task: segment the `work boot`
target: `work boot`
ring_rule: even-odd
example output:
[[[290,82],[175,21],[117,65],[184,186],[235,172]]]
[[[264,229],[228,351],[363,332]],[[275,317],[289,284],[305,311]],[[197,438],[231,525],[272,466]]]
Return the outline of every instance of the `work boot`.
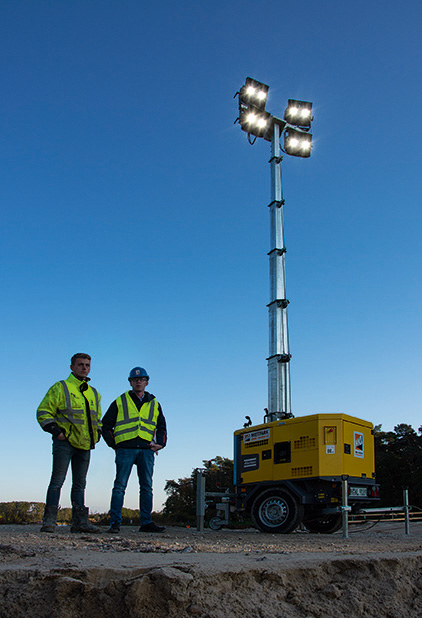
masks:
[[[100,529],[89,522],[88,515],[89,511],[88,507],[84,507],[72,506],[72,520],[71,533],[96,533],[100,532]]]
[[[165,529],[165,527],[159,526],[153,522],[150,522],[150,523],[143,525],[140,526],[139,531],[142,532],[152,532],[156,533],[157,532],[163,532]]]
[[[40,532],[54,533],[56,530],[56,523],[57,517],[58,507],[49,505],[46,505],[44,512],[42,526]]]

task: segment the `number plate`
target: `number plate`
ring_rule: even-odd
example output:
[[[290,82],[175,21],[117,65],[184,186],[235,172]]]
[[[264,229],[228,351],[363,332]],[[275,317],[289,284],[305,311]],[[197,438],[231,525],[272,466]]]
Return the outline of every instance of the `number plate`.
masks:
[[[365,487],[350,487],[350,496],[355,497],[367,497],[367,488]]]

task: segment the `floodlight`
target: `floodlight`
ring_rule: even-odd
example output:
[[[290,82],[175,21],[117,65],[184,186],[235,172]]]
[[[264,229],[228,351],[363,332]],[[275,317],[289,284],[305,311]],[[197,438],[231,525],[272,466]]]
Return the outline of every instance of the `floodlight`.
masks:
[[[304,158],[310,157],[312,145],[312,135],[292,128],[287,128],[284,132],[284,151],[291,156],[303,157]]]
[[[243,104],[252,105],[258,109],[265,110],[266,102],[269,88],[268,86],[249,77],[247,77],[244,86],[240,89],[239,98],[239,105]]]
[[[263,137],[270,126],[271,120],[272,119],[271,114],[253,106],[246,107],[242,105],[239,111],[239,120],[242,130],[257,137]]]
[[[311,126],[312,116],[312,102],[301,101],[289,99],[287,107],[284,114],[284,118],[289,124],[297,126],[303,128],[308,128]]]

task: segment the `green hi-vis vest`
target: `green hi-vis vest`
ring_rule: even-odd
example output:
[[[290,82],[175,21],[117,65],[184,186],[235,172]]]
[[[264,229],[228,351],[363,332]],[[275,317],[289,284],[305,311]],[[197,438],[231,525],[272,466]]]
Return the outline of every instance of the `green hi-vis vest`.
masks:
[[[71,374],[68,379],[58,382],[51,387],[42,401],[37,411],[37,420],[42,427],[54,421],[60,427],[70,444],[76,448],[88,451],[91,447],[91,442],[85,397],[89,404],[89,410],[94,446],[98,440],[101,414],[100,396],[97,390],[89,385],[82,395],[79,389],[81,382]]]
[[[150,442],[153,440],[155,433],[159,411],[159,404],[155,398],[148,402],[143,403],[139,412],[128,391],[117,398],[116,402],[118,411],[117,418],[114,430],[115,444],[139,437]]]

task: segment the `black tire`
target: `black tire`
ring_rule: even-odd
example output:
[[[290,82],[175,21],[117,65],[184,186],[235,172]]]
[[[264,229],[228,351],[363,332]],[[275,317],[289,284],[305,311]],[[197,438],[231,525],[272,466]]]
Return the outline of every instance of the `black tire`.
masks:
[[[270,489],[263,492],[256,497],[252,505],[251,512],[251,517],[255,527],[263,532],[278,533],[282,533],[286,534],[294,530],[299,524],[303,517],[303,506],[287,491],[280,489]]]
[[[342,514],[335,514],[333,515],[326,515],[322,517],[306,520],[303,523],[308,530],[313,533],[323,533],[330,534],[335,532],[341,529],[342,525]]]
[[[215,531],[217,531],[221,529],[223,520],[219,517],[217,516],[215,516],[211,518],[208,523],[209,528]]]

